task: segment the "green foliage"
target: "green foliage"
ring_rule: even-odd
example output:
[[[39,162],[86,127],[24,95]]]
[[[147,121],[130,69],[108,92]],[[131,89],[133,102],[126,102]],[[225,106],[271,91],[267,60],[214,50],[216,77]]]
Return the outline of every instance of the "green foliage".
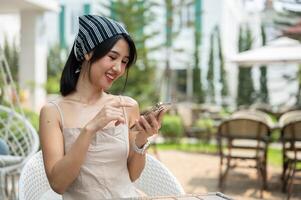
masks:
[[[297,78],[296,78],[298,82],[298,89],[296,95],[296,104],[297,106],[301,106],[301,65],[299,65],[298,68]]]
[[[198,131],[195,132],[195,136],[198,138],[202,139],[206,142],[207,142],[212,138],[212,134],[215,133],[214,121],[212,119],[208,118],[200,118],[194,123],[194,127],[196,127]]]
[[[222,97],[227,97],[228,95],[228,90],[227,79],[226,81],[227,75],[225,69],[224,63],[224,59],[222,49],[220,34],[219,27],[217,26],[211,31],[210,38],[210,46],[208,64],[207,79],[208,87],[207,92],[208,102],[215,104],[215,97],[217,92],[220,93],[221,98]],[[221,90],[219,91],[216,90],[215,71],[215,67],[219,67],[218,72],[219,70],[219,82],[221,86]],[[216,46],[218,47],[216,50]],[[218,65],[220,66],[215,66]]]
[[[208,87],[207,94],[209,98],[209,102],[211,103],[215,103],[215,92],[214,75],[214,64],[215,66],[214,59],[214,37],[215,33],[214,29],[211,33],[210,38],[210,50],[209,55],[208,68],[207,77]]]
[[[229,92],[227,81],[227,75],[225,70],[224,61],[223,51],[222,46],[220,34],[220,30],[218,26],[216,28],[217,39],[218,49],[218,54],[220,66],[220,79],[219,81],[222,87],[221,92],[221,96],[223,97],[227,97]]]
[[[193,70],[193,95],[195,100],[199,103],[203,103],[204,101],[204,93],[201,81],[201,71],[199,67],[194,67]]]
[[[39,127],[39,115],[37,113],[27,109],[25,109],[23,110],[26,117],[36,130],[38,133]]]
[[[260,86],[259,97],[261,102],[268,103],[269,101],[269,95],[267,85],[267,67],[263,65],[263,66],[260,67]],[[261,30],[262,44],[263,46],[266,45],[266,35],[265,30],[263,25],[261,25]]]
[[[162,121],[162,125],[160,130],[164,138],[171,141],[178,142],[179,138],[182,136],[183,136],[184,129],[183,124],[180,117],[175,115],[171,115],[165,114]]]
[[[154,19],[155,15],[151,11],[151,7],[156,5],[152,1],[128,0],[112,0],[107,6],[111,11],[111,15],[114,19],[123,23],[126,27],[126,28],[133,38],[137,47],[138,57],[136,64],[130,68],[127,83],[126,90],[123,92],[125,81],[126,76],[115,82],[109,92],[116,94],[122,94],[130,96],[137,100],[142,108],[151,105],[159,100],[159,94],[156,90],[155,71],[155,63],[148,58],[148,54],[155,49],[148,49],[145,44],[147,40],[150,40],[157,34],[153,32],[151,33],[146,33],[144,30],[145,27],[151,23]]]
[[[60,48],[59,44],[54,44],[50,49],[47,58],[47,75],[46,90],[48,94],[51,93],[59,93],[60,82],[60,78],[64,65],[64,60],[62,57],[63,50],[61,49]]]
[[[252,74],[252,69],[250,66],[246,66],[242,67],[240,65],[238,75],[237,97],[237,105],[249,105],[253,103],[256,97],[255,96],[255,91],[253,83]],[[245,29],[240,28],[239,35],[239,42],[238,46],[239,48],[239,52],[245,51],[250,49],[252,45],[252,37],[250,28],[246,25]]]
[[[205,143],[201,142],[195,143],[184,143],[181,141],[180,140],[180,145],[178,144],[172,143],[156,144],[156,148],[157,147],[159,151],[166,150],[174,150],[188,152],[203,153],[216,154],[218,153],[218,149],[216,145],[214,144]]]
[[[154,103],[158,101],[159,97],[159,94],[155,92],[154,74],[154,70],[153,68],[141,69],[136,66],[132,66],[129,71],[128,79],[127,82],[125,90],[123,92],[126,77],[125,75],[115,82],[110,89],[110,92],[114,94],[121,94],[129,96],[134,98],[139,102],[140,106],[142,109],[154,104]]]
[[[18,77],[19,59],[19,49],[16,44],[15,41],[11,44],[9,42],[6,36],[5,35],[4,40],[3,49],[4,55],[6,58],[8,64],[10,68],[13,80],[17,82],[18,81]]]
[[[47,94],[54,94],[59,93],[60,85],[60,75],[56,75],[58,76],[48,76],[48,78],[46,84],[46,88]]]
[[[54,44],[50,49],[47,58],[47,76],[50,77],[55,77],[61,74],[62,70],[63,70],[64,64],[65,61],[63,60],[61,55],[62,51],[59,45],[60,44]]]
[[[214,123],[212,119],[208,118],[200,118],[202,119],[198,119],[195,123],[195,126],[203,129],[207,131],[208,132],[212,133],[214,129]]]
[[[202,75],[201,77],[202,72],[200,66],[200,55],[201,35],[201,17],[202,13],[201,8],[202,4],[200,0],[196,0],[195,2],[194,0],[195,12],[194,32],[194,59],[193,78],[193,96],[197,103],[204,103],[205,99],[205,96],[203,86],[201,79]]]

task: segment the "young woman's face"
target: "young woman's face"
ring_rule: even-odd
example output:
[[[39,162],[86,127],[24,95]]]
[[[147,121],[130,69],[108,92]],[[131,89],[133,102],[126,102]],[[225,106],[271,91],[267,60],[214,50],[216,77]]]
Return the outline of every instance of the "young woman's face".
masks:
[[[119,39],[110,51],[103,57],[92,64],[91,67],[90,74],[91,82],[95,87],[100,88],[105,90],[111,87],[112,83],[124,74],[129,60],[129,47],[127,42],[123,39]]]

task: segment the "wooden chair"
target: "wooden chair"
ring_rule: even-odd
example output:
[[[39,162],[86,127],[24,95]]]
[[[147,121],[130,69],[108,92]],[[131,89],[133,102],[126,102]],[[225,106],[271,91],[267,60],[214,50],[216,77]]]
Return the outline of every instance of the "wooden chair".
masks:
[[[280,123],[282,127],[281,131],[282,149],[283,162],[282,181],[282,190],[287,193],[287,199],[290,199],[293,189],[293,182],[295,178],[296,173],[301,171],[301,169],[298,165],[300,166],[301,162],[301,111],[300,110],[296,111],[292,111],[288,112],[281,116]]]
[[[218,138],[220,161],[219,183],[219,187],[222,191],[224,188],[224,183],[227,175],[230,169],[237,167],[242,167],[240,160],[251,160],[255,162],[255,164],[249,165],[246,167],[256,168],[259,176],[258,178],[259,182],[261,179],[261,198],[263,190],[267,188],[267,150],[269,138],[270,130],[268,123],[269,119],[268,115],[264,113],[259,111],[255,111],[243,110],[232,114],[230,118],[222,122],[218,128],[218,132],[217,134]]]

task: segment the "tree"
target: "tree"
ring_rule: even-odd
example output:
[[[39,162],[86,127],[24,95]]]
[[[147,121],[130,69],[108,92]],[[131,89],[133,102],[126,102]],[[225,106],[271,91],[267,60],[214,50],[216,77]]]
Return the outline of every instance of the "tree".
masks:
[[[218,51],[219,62],[220,66],[219,70],[220,74],[220,78],[219,81],[221,85],[221,94],[222,100],[226,97],[227,97],[229,92],[228,88],[227,79],[227,75],[225,70],[224,61],[223,51],[222,46],[220,34],[220,30],[218,26],[216,28],[217,39]]]
[[[9,43],[9,42],[6,36],[5,35],[4,40],[3,48],[4,56],[5,56],[11,71],[12,77],[15,82],[18,82],[18,78],[19,62],[19,50],[14,40],[12,44]]]
[[[146,34],[144,28],[148,26],[154,19],[155,15],[151,11],[151,7],[156,6],[156,4],[151,1],[131,0],[111,0],[110,5],[106,5],[111,11],[111,17],[118,21],[122,22],[126,28],[133,38],[137,47],[138,57],[136,64],[129,69],[129,76],[127,82],[126,90],[124,90],[124,85],[126,81],[125,76],[116,82],[110,90],[111,93],[119,94],[122,93],[129,96],[133,97],[140,103],[141,107],[145,107],[146,105],[150,105],[157,101],[160,93],[156,92],[155,75],[155,62],[150,60],[148,57],[149,52],[153,49],[148,49],[145,44],[147,40],[149,40],[158,33],[154,32]]]
[[[201,79],[201,70],[199,64],[200,66],[200,60],[199,56],[200,52],[201,36],[201,17],[202,5],[201,0],[195,0],[195,12],[194,31],[195,29],[194,36],[194,59],[193,78],[193,92],[195,99],[196,97],[197,102],[201,102],[200,103],[204,102],[204,94],[203,87]]]
[[[249,105],[253,103],[255,99],[255,92],[252,77],[252,68],[249,66],[239,66],[238,78],[237,97],[237,105]],[[238,46],[239,48],[239,52],[245,51],[250,49],[252,45],[252,38],[251,31],[247,25],[244,29],[240,26],[239,35],[239,42]]]
[[[269,101],[269,97],[267,85],[267,67],[264,65],[260,67],[260,86],[259,97],[261,101],[261,102],[268,103]],[[261,30],[262,44],[263,46],[266,45],[266,35],[263,24],[262,26],[261,24]]]
[[[59,93],[60,81],[61,74],[64,66],[64,62],[65,58],[62,58],[62,53],[67,50],[65,49],[61,49],[60,45],[58,44],[54,44],[54,45],[50,47],[47,57],[47,80],[46,87],[47,93]]]
[[[209,56],[208,67],[207,78],[208,86],[207,93],[210,103],[215,103],[215,91],[214,74],[214,69],[215,61],[214,63],[215,58],[214,53],[214,39],[215,31],[214,29],[211,33],[210,38],[210,49]]]

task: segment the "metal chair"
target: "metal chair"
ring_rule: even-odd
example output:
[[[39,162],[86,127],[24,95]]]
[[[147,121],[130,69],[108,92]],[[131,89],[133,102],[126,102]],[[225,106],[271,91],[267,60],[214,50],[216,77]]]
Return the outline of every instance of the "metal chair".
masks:
[[[293,182],[295,178],[296,173],[301,171],[300,167],[297,166],[301,164],[301,111],[300,110],[296,111],[292,111],[288,112],[281,116],[279,123],[281,124],[282,155],[283,157],[282,186],[282,190],[287,193],[287,199],[290,199],[293,189]]]
[[[27,162],[22,171],[19,182],[19,200],[41,200],[39,199],[47,200],[45,199],[54,200],[60,200],[63,198],[52,190],[47,179],[43,163],[42,151],[39,151]],[[159,161],[150,155],[147,154],[146,163],[145,167],[139,179],[134,183],[137,188],[142,191],[149,196],[176,195],[184,194],[184,191],[181,185],[168,169]]]
[[[255,162],[255,164],[249,165],[246,167],[252,168],[256,168],[258,173],[258,180],[261,181],[261,190],[260,195],[262,198],[263,190],[267,188],[267,150],[270,131],[269,125],[267,124],[270,120],[268,115],[264,113],[259,111],[249,110],[244,110],[233,113],[230,118],[222,122],[219,127],[217,134],[218,138],[220,161],[219,183],[219,187],[222,191],[224,188],[224,183],[227,175],[230,169],[237,167],[242,167],[240,160],[251,160]]]

